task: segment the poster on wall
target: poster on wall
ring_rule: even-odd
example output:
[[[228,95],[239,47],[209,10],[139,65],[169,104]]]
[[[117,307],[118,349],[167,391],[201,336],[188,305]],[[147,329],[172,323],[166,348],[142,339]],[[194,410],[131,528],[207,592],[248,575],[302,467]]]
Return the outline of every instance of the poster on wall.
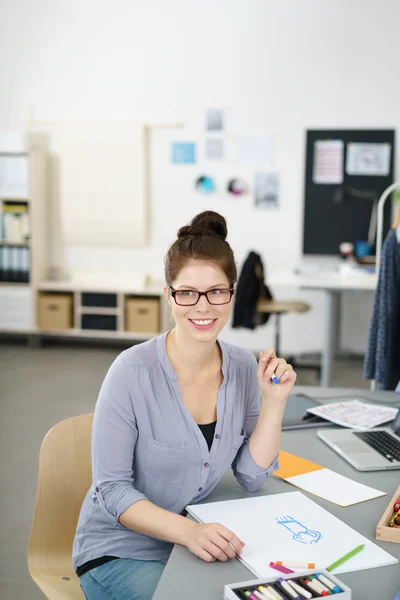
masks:
[[[227,184],[227,192],[232,195],[236,196],[240,196],[245,194],[248,193],[249,189],[248,185],[247,185],[246,181],[239,177],[235,177],[235,178],[230,179]]]
[[[347,143],[346,174],[351,175],[382,176],[388,176],[390,171],[391,144],[387,143]]]
[[[211,176],[205,175],[201,175],[196,179],[195,183],[195,187],[196,191],[206,194],[212,193],[216,191],[216,188],[214,180]]]
[[[224,111],[221,109],[207,109],[205,117],[205,127],[206,131],[211,131],[215,132],[218,131],[220,132],[224,130]]]
[[[233,141],[232,159],[236,162],[243,164],[249,164],[261,166],[264,168],[275,168],[277,164],[277,157],[276,138],[275,134],[268,134],[264,135],[238,135]]]
[[[194,164],[196,161],[196,147],[195,143],[189,142],[173,142],[171,145],[171,162],[174,164]]]
[[[209,160],[222,160],[224,157],[224,143],[222,139],[218,138],[207,138],[205,141],[205,158]]]
[[[278,208],[279,204],[279,173],[275,172],[260,172],[255,174],[254,179],[254,200],[256,208]]]
[[[342,140],[316,140],[314,144],[313,182],[316,184],[330,185],[331,184],[343,184],[343,178],[344,143]]]

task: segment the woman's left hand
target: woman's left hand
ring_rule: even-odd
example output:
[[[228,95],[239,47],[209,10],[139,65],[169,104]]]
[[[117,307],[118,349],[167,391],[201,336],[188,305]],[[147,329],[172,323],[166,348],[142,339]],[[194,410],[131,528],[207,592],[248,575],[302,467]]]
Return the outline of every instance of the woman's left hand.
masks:
[[[259,385],[263,398],[274,401],[286,401],[295,383],[297,376],[291,365],[287,363],[285,359],[277,357],[273,347],[261,352],[258,369],[258,379]],[[274,375],[279,381],[279,383],[275,383],[271,380]]]

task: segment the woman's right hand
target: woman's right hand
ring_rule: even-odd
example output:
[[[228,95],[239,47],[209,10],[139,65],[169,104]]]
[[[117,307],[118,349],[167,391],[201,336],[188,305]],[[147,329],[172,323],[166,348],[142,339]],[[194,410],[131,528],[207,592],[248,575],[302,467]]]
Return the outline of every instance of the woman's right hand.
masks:
[[[192,553],[198,556],[206,562],[212,562],[217,560],[224,561],[235,557],[242,552],[242,549],[245,544],[230,530],[218,523],[196,523],[188,521],[190,524],[186,545]]]

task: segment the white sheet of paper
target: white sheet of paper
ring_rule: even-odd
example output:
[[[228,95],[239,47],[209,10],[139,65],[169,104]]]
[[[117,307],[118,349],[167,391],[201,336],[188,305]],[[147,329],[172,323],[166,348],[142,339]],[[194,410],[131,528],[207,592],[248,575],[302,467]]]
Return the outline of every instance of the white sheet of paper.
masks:
[[[314,414],[339,425],[349,428],[363,430],[378,426],[393,420],[397,416],[398,408],[369,404],[355,399],[352,400],[326,404],[313,408],[307,409],[307,412]]]
[[[390,168],[391,145],[388,143],[349,143],[347,146],[346,171],[347,175],[389,176]]]
[[[284,480],[303,490],[330,501],[343,507],[348,506],[375,498],[386,495],[385,492],[366,486],[339,474],[329,469],[322,469],[315,471],[287,478]]]
[[[343,180],[343,170],[344,142],[341,140],[317,140],[314,144],[313,182],[316,184],[342,184]]]
[[[233,156],[230,157],[235,161],[245,164],[251,164],[266,168],[275,167],[277,164],[277,160],[276,137],[273,133],[268,135],[259,136],[251,135],[241,135],[236,138],[234,145]]]
[[[278,494],[188,506],[187,511],[200,522],[218,522],[233,531],[245,544],[240,560],[258,577],[276,577],[276,571],[269,567],[269,563],[279,560],[297,562],[314,562],[320,568],[326,567],[359,545],[364,544],[366,548],[334,570],[334,574],[361,570],[398,563],[397,559],[369,540],[299,492],[291,492]]]

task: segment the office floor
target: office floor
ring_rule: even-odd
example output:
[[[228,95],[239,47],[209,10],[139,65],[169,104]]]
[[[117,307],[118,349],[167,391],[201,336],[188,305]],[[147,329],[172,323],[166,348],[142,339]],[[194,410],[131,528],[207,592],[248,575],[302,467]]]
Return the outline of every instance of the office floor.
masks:
[[[30,348],[22,342],[0,340],[0,513],[1,517],[0,536],[0,599],[5,600],[40,600],[44,597],[29,576],[26,561],[26,552],[36,492],[38,451],[44,435],[55,423],[70,416],[93,411],[99,388],[110,364],[122,348],[73,345],[67,346],[47,342],[42,348]],[[369,387],[369,383],[361,379],[361,360],[335,361],[333,380],[336,387]],[[298,384],[314,385],[316,381],[314,372],[299,370]]]

